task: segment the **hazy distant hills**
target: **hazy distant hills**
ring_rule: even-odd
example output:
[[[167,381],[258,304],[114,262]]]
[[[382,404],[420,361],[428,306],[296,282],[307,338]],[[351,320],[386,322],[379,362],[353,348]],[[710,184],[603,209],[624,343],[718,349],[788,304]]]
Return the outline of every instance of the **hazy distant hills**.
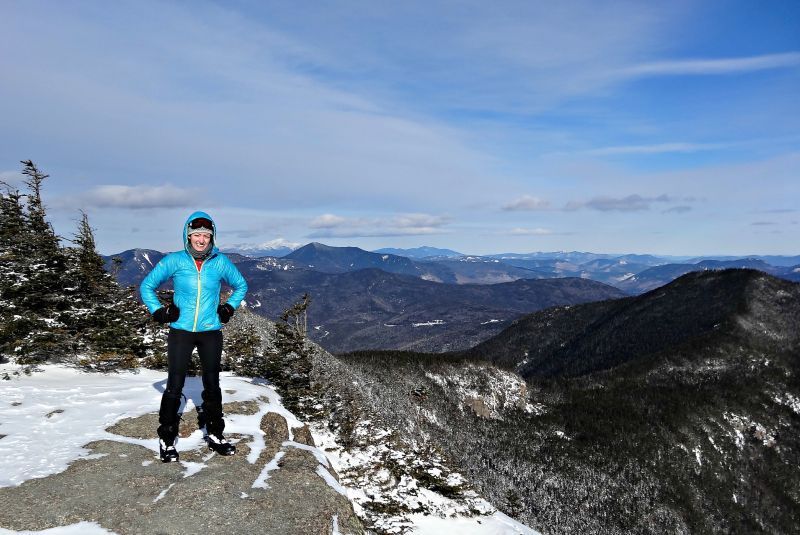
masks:
[[[631,254],[616,255],[576,252],[509,253],[481,256],[458,256],[456,251],[426,247],[411,249],[383,249],[373,253],[356,247],[334,247],[315,242],[294,249],[284,256],[261,256],[262,260],[272,263],[274,269],[310,269],[327,273],[339,273],[369,268],[377,268],[387,272],[414,276],[426,280],[451,284],[492,284],[523,279],[534,279],[576,277],[593,280],[614,286],[630,294],[639,294],[663,285],[688,272],[731,267],[752,268],[789,280],[800,280],[800,256],[757,256],[733,259],[725,257],[708,258],[664,257]],[[119,253],[125,259],[120,281],[125,284],[137,284],[143,278],[145,262],[135,261],[130,266],[132,251]],[[236,263],[244,258],[257,258],[253,251],[225,250]],[[163,254],[154,251],[134,250],[147,252],[151,257]],[[406,252],[409,256],[395,254],[389,251]]]
[[[800,356],[800,285],[749,268],[690,272],[667,285],[640,296],[544,310],[520,318],[501,333],[470,350],[443,356],[360,352],[349,358],[378,405],[381,398],[402,399],[412,387],[423,394],[409,414],[424,414],[417,423],[439,448],[445,448],[481,491],[499,503],[505,498],[528,525],[556,534],[701,533],[795,533],[800,522]],[[487,381],[482,378],[498,375],[486,362],[490,361],[525,376],[533,410],[502,408],[516,388],[510,379]]]
[[[341,273],[324,273],[308,269],[265,269],[260,261],[252,260],[238,264],[249,283],[248,305],[260,314],[274,319],[307,291],[313,297],[308,316],[310,337],[330,351],[337,352],[366,348],[407,349],[438,351],[466,348],[497,333],[513,319],[524,313],[563,303],[577,303],[624,296],[620,290],[596,282],[578,279],[524,280],[492,285],[459,285],[435,283],[412,276],[392,273],[373,268]]]
[[[384,253],[384,254],[369,252],[356,247],[334,247],[314,242],[297,249],[283,258],[294,262],[298,265],[326,273],[340,273],[369,268],[377,268],[387,272],[419,276],[425,275],[426,271],[422,269],[412,260],[406,257]]]
[[[339,273],[369,268],[376,268],[391,273],[408,275],[431,281],[454,284],[478,283],[491,284],[516,280],[524,278],[546,278],[546,274],[508,265],[496,260],[477,257],[460,257],[452,261],[449,256],[439,257],[435,260],[417,260],[392,254],[368,252],[356,247],[333,247],[315,242],[302,247],[285,256],[282,260],[292,260],[296,265],[328,273]]]
[[[391,254],[411,258],[422,259],[428,257],[446,258],[464,256],[463,254],[449,249],[444,249],[426,246],[406,249],[396,248],[384,248],[373,251],[376,253],[383,254]]]
[[[787,280],[800,281],[800,271],[797,266],[789,267],[772,265],[758,258],[745,258],[730,260],[701,260],[696,263],[668,264],[648,268],[617,282],[615,286],[631,294],[639,294],[663,285],[684,274],[695,271],[735,268],[747,268],[756,269]]]
[[[473,348],[471,354],[517,370],[525,377],[574,376],[601,371],[668,351],[679,351],[682,346],[702,339],[709,343],[713,340],[729,340],[745,326],[760,325],[759,329],[748,331],[749,342],[758,341],[768,342],[771,336],[779,336],[785,342],[798,343],[800,334],[800,308],[792,309],[790,304],[800,301],[800,286],[751,269],[733,269],[695,272],[684,275],[667,285],[639,296],[575,306],[559,307],[520,318],[499,335]],[[779,296],[774,302],[769,302],[773,295]]]
[[[792,280],[800,280],[800,268],[774,266],[756,258],[735,260],[704,260],[695,264],[679,263],[656,265],[660,258],[646,255],[601,255],[590,253],[542,253],[525,255],[507,254],[491,257],[469,256],[437,256],[419,260],[387,253],[370,252],[354,247],[334,247],[312,242],[281,258],[271,257],[254,258],[231,252],[227,253],[245,274],[251,289],[247,302],[259,313],[273,319],[308,291],[314,301],[310,311],[315,328],[310,337],[334,352],[363,348],[401,348],[432,351],[462,350],[495,334],[516,316],[550,306],[580,303],[642,293],[661,286],[688,272],[734,267],[750,267]],[[115,255],[122,259],[116,276],[123,285],[137,285],[164,254],[156,251],[137,249]],[[561,284],[518,284],[512,287],[524,295],[519,302],[512,302],[503,283],[562,280]],[[578,285],[572,278],[594,283]],[[111,257],[107,257],[107,267],[113,271]]]

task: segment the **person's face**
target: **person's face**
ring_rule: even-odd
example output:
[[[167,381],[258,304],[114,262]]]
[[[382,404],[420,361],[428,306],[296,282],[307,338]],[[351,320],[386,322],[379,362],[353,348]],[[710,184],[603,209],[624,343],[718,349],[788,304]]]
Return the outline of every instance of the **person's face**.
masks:
[[[193,249],[201,253],[208,245],[211,239],[211,235],[204,233],[196,233],[189,236],[190,243]]]

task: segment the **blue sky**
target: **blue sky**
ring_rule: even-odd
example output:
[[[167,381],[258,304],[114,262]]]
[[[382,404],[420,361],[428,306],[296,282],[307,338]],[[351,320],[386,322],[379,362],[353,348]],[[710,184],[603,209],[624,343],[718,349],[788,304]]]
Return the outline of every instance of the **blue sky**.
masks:
[[[188,213],[201,208],[218,219],[220,247],[281,241],[376,248],[432,245],[474,254],[563,250],[686,255],[717,254],[798,254],[800,207],[800,1],[595,2],[171,2],[0,2],[0,27],[5,42],[0,55],[0,179],[17,185],[21,160],[31,158],[50,175],[44,196],[57,233],[70,236],[81,209],[88,212],[103,254],[135,248],[179,249],[180,227]]]

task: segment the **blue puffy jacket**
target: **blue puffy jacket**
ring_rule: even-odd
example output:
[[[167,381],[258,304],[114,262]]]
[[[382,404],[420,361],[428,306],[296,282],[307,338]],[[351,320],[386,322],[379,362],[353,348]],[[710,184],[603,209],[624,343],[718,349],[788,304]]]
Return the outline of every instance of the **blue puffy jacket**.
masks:
[[[173,302],[180,310],[180,315],[177,321],[169,325],[174,328],[193,332],[219,330],[222,326],[217,310],[219,303],[221,285],[223,281],[232,287],[234,291],[227,301],[234,309],[238,308],[247,291],[247,283],[234,264],[214,246],[212,252],[198,270],[194,259],[189,252],[188,225],[192,220],[202,217],[213,221],[208,214],[198,211],[190,215],[183,227],[183,236],[184,250],[170,253],[161,260],[140,284],[140,295],[151,314],[163,306],[156,295],[156,289],[169,278],[173,279],[174,293]],[[215,224],[213,230],[216,238]]]

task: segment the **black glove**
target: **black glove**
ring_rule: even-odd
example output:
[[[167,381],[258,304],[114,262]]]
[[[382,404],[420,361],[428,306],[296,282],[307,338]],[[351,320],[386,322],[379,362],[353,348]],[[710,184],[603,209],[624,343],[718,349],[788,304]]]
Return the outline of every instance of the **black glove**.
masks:
[[[178,320],[180,315],[180,310],[174,303],[169,305],[158,309],[152,315],[155,321],[159,323],[169,323],[174,322]]]
[[[217,311],[220,319],[222,323],[227,323],[231,318],[234,314],[235,310],[230,304],[226,303],[225,304],[219,305]]]

